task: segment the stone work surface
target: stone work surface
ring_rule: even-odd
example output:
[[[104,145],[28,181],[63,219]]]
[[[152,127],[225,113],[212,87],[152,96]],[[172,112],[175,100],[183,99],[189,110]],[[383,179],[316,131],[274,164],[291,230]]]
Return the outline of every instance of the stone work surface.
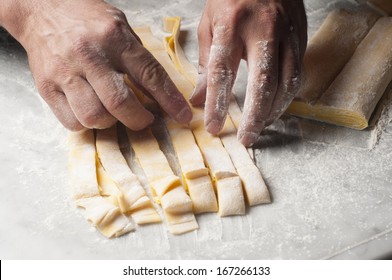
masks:
[[[74,207],[67,181],[67,160],[66,131],[58,122],[38,95],[28,68],[27,58],[22,48],[4,32],[0,31],[0,116],[2,123],[0,134],[1,161],[0,166],[0,248],[0,259],[103,258],[163,258],[193,259],[212,258],[317,259],[322,258],[381,258],[391,253],[392,216],[390,210],[392,206],[392,111],[386,106],[381,108],[381,120],[365,131],[356,131],[286,116],[279,120],[265,132],[255,150],[255,158],[273,197],[273,204],[252,207],[245,216],[220,219],[216,214],[198,215],[200,230],[180,236],[171,236],[161,224],[140,227],[136,234],[131,233],[121,238],[108,240],[87,225],[80,211]],[[186,53],[190,60],[197,64],[197,44],[196,31],[204,1],[181,0],[173,1],[139,1],[115,0],[109,1],[124,11],[132,26],[149,25],[156,36],[163,37],[161,18],[167,15],[179,15],[183,17],[183,31],[182,41]],[[355,5],[355,1],[329,1],[307,0],[306,4],[309,20],[309,34],[313,34],[328,12],[337,7]],[[246,78],[246,66],[243,62],[235,88],[237,99],[242,103]],[[383,103],[390,104],[386,96]]]

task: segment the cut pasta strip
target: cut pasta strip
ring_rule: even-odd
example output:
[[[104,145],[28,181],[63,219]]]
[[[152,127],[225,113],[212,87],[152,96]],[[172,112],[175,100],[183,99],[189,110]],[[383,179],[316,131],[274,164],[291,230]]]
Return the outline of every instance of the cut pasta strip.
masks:
[[[85,209],[85,217],[105,236],[109,238],[120,236],[135,229],[133,223],[125,216],[121,212],[119,208],[111,203],[100,195],[97,178],[96,163],[96,153],[93,130],[88,130],[81,132],[70,132],[68,142],[70,150],[68,163],[70,182],[73,189],[73,195],[76,205]]]
[[[101,195],[105,197],[108,201],[117,206],[121,209],[125,209],[126,207],[124,204],[124,196],[123,194],[104,169],[98,159],[97,161],[97,176]],[[134,203],[132,207],[132,217],[134,221],[138,224],[143,224],[156,223],[161,221],[160,217],[157,213],[155,209],[152,205],[151,201],[147,196],[143,196]]]
[[[98,177],[100,185],[104,192],[111,195],[115,194],[118,205],[123,213],[129,213],[137,224],[143,224],[159,222],[161,221],[160,217],[135,174],[133,174],[120,150],[118,143],[117,130],[116,126],[110,127],[112,128],[101,130],[97,130],[96,140],[96,144],[99,160],[105,170],[98,169]],[[139,211],[143,211],[143,215],[140,215]]]
[[[190,129],[189,128],[179,124],[168,117],[165,117],[164,119],[178,160],[181,168],[182,176],[185,187],[189,194],[193,203],[193,209],[194,213],[214,212],[218,211],[218,205],[211,180],[204,162],[203,157]],[[168,59],[169,59],[163,48],[162,43],[154,38],[150,45],[150,49],[163,51],[163,55]],[[134,29],[142,33],[147,33],[150,31],[144,28]]]
[[[167,117],[165,117],[165,122],[169,132],[175,152],[181,167],[183,181],[193,203],[193,209],[194,213],[214,212],[218,211],[218,206],[210,176],[209,177],[208,170],[205,166],[202,155],[196,143],[191,130],[190,129],[179,124]]]
[[[186,57],[184,52],[179,43],[179,38],[181,22],[181,18],[178,16],[173,17],[168,17],[164,18],[164,30],[172,34],[165,37],[164,42],[165,47],[175,66],[180,73],[195,87],[198,79],[198,72],[194,65],[188,61]],[[238,129],[242,116],[242,114],[238,104],[233,94],[230,100],[229,106],[228,113],[236,129]],[[248,148],[247,150],[253,161],[254,158],[253,148]]]
[[[168,116],[164,116],[164,120],[170,136],[176,155],[181,167],[182,178],[185,188],[188,192],[192,200],[194,213],[214,212],[218,211],[218,206],[210,176],[208,173],[208,168],[205,167],[202,155],[194,139],[192,132],[189,128],[179,124]],[[141,102],[147,107],[152,107],[157,106],[155,102],[146,97],[145,96]],[[127,84],[132,84],[127,78],[126,79]]]
[[[193,119],[191,123],[191,127],[197,143],[202,153],[216,187],[221,182],[218,180],[228,177],[238,176],[228,154],[227,153],[218,137],[214,137],[205,131],[203,124],[203,110],[196,108],[192,108],[193,115]],[[187,100],[193,90],[193,86],[187,79],[180,75],[176,68],[170,59],[161,42],[153,36],[149,28],[134,29],[142,41],[144,46],[149,50],[165,69],[174,83]],[[221,188],[216,188],[219,202],[219,213],[221,216],[236,215],[241,215],[245,214],[245,204],[243,195],[239,196],[233,194],[242,193],[242,189],[241,182],[232,181],[231,186],[225,188],[227,195],[220,194]],[[229,208],[233,204],[241,204],[243,207]],[[237,191],[230,191],[230,188],[235,189]],[[234,196],[228,198],[230,194]],[[227,198],[226,201],[222,198]]]
[[[159,147],[158,143],[150,129],[144,129],[146,130],[135,132],[127,130],[128,138],[138,160],[150,184],[151,191],[155,200],[161,204],[168,224],[169,231],[174,234],[182,234],[199,228],[192,210],[192,202],[182,185],[180,180],[173,172],[165,156]]]
[[[96,162],[97,179],[98,183],[99,191],[100,195],[113,204],[121,209],[124,209],[123,202],[123,196],[122,192],[118,189],[116,185],[110,178],[107,174],[97,157]]]
[[[257,167],[254,163],[252,158],[245,147],[237,140],[236,134],[236,130],[239,125],[241,116],[241,112],[236,102],[233,97],[230,104],[231,108],[231,112],[230,119],[227,119],[220,135],[220,138],[234,165],[238,174],[242,181],[248,203],[252,206],[257,204],[268,203],[271,201],[269,193],[264,181]],[[196,83],[197,75],[196,68],[187,60],[183,51],[178,42],[178,38],[180,30],[180,17],[165,18],[165,29],[173,34],[165,39],[166,45],[166,49],[177,67],[181,73],[185,73],[185,76],[194,84]],[[209,134],[200,135],[200,137],[211,137]],[[203,133],[198,128],[196,133]],[[201,123],[196,127],[201,128]]]

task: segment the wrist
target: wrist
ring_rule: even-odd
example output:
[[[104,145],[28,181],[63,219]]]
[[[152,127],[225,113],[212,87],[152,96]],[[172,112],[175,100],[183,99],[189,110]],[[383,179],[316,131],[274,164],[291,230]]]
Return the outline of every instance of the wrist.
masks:
[[[19,41],[23,37],[27,30],[28,23],[44,3],[41,3],[44,1],[34,0],[2,0],[0,8],[0,25],[10,33],[13,37]]]

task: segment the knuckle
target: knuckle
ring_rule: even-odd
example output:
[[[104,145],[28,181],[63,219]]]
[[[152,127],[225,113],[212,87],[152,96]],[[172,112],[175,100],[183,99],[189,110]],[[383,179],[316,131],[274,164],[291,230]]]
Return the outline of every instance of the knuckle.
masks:
[[[115,16],[105,20],[100,36],[104,40],[120,39],[124,37],[124,33],[125,21],[124,21],[122,16]]]
[[[102,120],[105,116],[105,110],[100,106],[92,106],[85,111],[80,118],[81,123],[86,127],[89,128],[99,128],[101,125]]]
[[[68,88],[73,88],[79,78],[79,77],[72,75],[68,75],[64,77],[62,82],[61,85],[62,86]]]
[[[143,62],[139,67],[139,75],[142,82],[146,85],[153,85],[165,81],[165,73],[161,65],[149,54],[147,52],[142,60]]]
[[[96,65],[98,61],[102,61],[102,59],[106,59],[106,54],[104,49],[99,44],[88,38],[83,36],[80,36],[74,40],[71,46],[71,51],[69,56],[73,57],[76,56],[80,63],[86,63]],[[77,66],[80,67],[80,65]]]
[[[69,130],[75,132],[83,130],[84,128],[79,122],[77,119],[71,119],[73,120],[69,120],[62,122],[63,126]]]
[[[241,5],[236,5],[228,9],[228,11],[227,15],[225,19],[229,27],[235,27],[238,23],[244,12],[244,7]]]
[[[271,41],[275,40],[278,31],[277,24],[275,24],[275,21],[269,20],[267,20],[266,23],[263,23],[263,33],[264,37]]]
[[[293,75],[285,80],[283,85],[284,93],[291,95],[295,95],[298,90],[299,90],[301,83],[301,76],[295,73]]]
[[[126,16],[125,16],[124,12],[123,12],[120,10],[114,7],[111,8],[107,10],[111,15],[112,15],[114,19],[122,20],[122,21],[126,20]]]
[[[225,9],[225,14],[224,19],[225,23],[229,25],[230,26],[236,26],[241,18],[245,16],[249,10],[249,9],[245,3],[238,2],[236,1],[237,2],[228,5]]]
[[[202,38],[204,38],[206,31],[206,29],[204,25],[200,24],[199,25],[197,30],[197,34],[199,41]]]
[[[52,82],[48,80],[44,79],[40,79],[36,81],[36,85],[38,90],[41,94],[42,95],[48,98],[49,98],[54,94],[55,90]]]
[[[245,4],[241,3],[232,3],[227,6],[224,10],[224,15],[216,17],[213,22],[214,30],[214,36],[223,36],[233,38],[237,36],[237,31],[241,25],[244,18],[246,18],[249,13],[249,8]],[[200,36],[204,36],[201,33]]]
[[[84,129],[85,129],[73,113],[69,112],[61,111],[62,112],[56,111],[52,111],[54,112],[56,116],[65,128],[71,131],[80,131]]]
[[[285,15],[283,6],[279,3],[272,3],[269,5],[264,5],[262,9],[261,10],[261,15],[264,20],[264,21],[272,23],[277,23],[281,20],[285,18]]]
[[[263,73],[259,75],[259,79],[258,80],[260,84],[260,88],[264,90],[269,90],[269,89],[274,87],[274,86],[277,82],[277,78],[273,75],[269,73]]]
[[[126,105],[128,95],[124,94],[112,94],[108,99],[106,103],[106,106],[109,112],[117,111],[122,108]]]
[[[71,47],[71,55],[74,54],[80,54],[84,55],[89,53],[89,46],[90,44],[88,39],[83,36],[79,36],[74,40],[73,41]]]
[[[272,99],[277,89],[277,78],[272,75],[264,73],[261,74],[256,76],[255,77],[250,87],[250,89],[255,98],[258,98],[262,100],[266,100],[264,99],[270,100]],[[255,106],[258,105],[263,105],[256,102],[255,101]]]
[[[212,45],[210,51],[208,66],[208,67],[212,69],[215,68],[232,68],[237,64],[236,60],[238,59],[235,53],[231,50],[223,46],[219,45]]]
[[[283,22],[287,21],[280,7],[276,5],[272,5],[270,6],[264,7],[258,10],[256,14],[257,20],[263,27],[263,33],[266,38],[275,38],[280,27],[282,23]]]
[[[48,81],[54,81],[59,82],[62,78],[68,71],[67,66],[63,59],[57,56],[56,56],[51,59],[43,64],[41,70],[41,77],[46,80],[47,83],[51,83]]]
[[[210,77],[210,81],[213,85],[216,84],[228,84],[233,85],[236,74],[233,70],[229,68],[222,64],[218,64],[208,71]]]

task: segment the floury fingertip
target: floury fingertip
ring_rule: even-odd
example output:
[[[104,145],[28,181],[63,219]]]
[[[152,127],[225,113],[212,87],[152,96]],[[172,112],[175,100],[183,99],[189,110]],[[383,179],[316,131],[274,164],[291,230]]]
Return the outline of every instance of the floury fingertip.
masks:
[[[182,109],[181,110],[176,116],[176,120],[181,123],[188,123],[192,120],[193,116],[193,115],[189,107],[187,106]]]
[[[237,137],[238,139],[244,146],[249,147],[253,146],[257,141],[259,137],[259,135],[258,133],[250,132],[239,132]]]

